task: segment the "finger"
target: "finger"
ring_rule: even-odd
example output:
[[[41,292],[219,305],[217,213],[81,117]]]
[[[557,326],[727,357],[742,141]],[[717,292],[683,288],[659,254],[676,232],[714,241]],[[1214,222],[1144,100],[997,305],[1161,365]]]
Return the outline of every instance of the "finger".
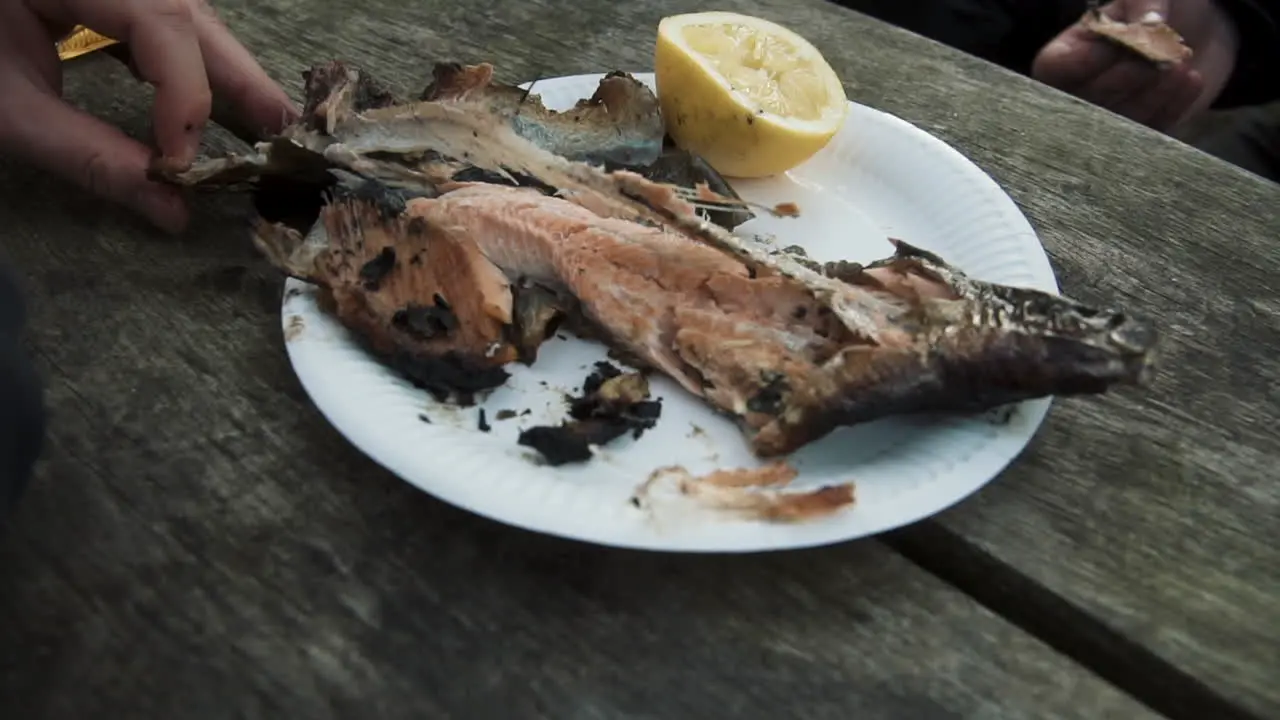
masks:
[[[75,26],[74,24],[70,24],[65,22],[41,20],[41,24],[44,28],[46,32],[51,38],[55,38],[60,41],[62,39],[70,35]]]
[[[1064,91],[1073,93],[1094,79],[1123,58],[1116,47],[1077,24],[1065,30],[1041,49],[1033,62],[1032,78]]]
[[[1151,125],[1163,132],[1172,134],[1177,130],[1179,125],[1196,112],[1205,89],[1205,84],[1199,72],[1183,68],[1179,68],[1185,75],[1185,79],[1178,91],[1170,96],[1161,111],[1152,118]]]
[[[1170,0],[1121,0],[1119,4],[1119,19],[1126,22],[1138,22],[1155,23],[1164,22],[1169,16]]]
[[[1094,79],[1078,89],[1077,94],[1084,99],[1111,110],[1118,112],[1118,107],[1127,99],[1146,92],[1155,87],[1161,79],[1161,71],[1149,63],[1128,58],[1123,58],[1105,70]]]
[[[139,72],[130,52],[128,45],[123,43],[119,43],[103,48],[102,52],[125,65],[133,77],[137,80],[144,81]]]
[[[1124,99],[1116,102],[1114,110],[1125,117],[1161,131],[1165,129],[1163,120],[1170,111],[1170,106],[1179,102],[1187,93],[1185,89],[1190,81],[1190,73],[1188,69],[1180,66],[1164,71],[1152,87],[1147,87]],[[1188,108],[1189,104],[1174,112],[1179,113]]]
[[[202,0],[195,0],[193,13],[209,83],[219,104],[226,104],[247,127],[248,131],[260,138],[276,134],[299,115],[298,109],[280,86],[272,80],[249,52],[229,31],[210,6]]]
[[[62,89],[61,61],[57,54],[56,41],[62,37],[20,3],[0,3],[0,26],[7,28],[2,40],[4,57],[0,62],[8,68],[15,69],[25,66],[31,70],[45,89],[56,95],[61,95]]]
[[[215,98],[211,107],[210,120],[227,130],[247,144],[252,145],[264,140],[266,136],[261,129],[256,128],[250,131],[248,124],[242,123],[239,112],[232,112],[229,105],[225,101]],[[126,66],[135,78],[140,80],[136,67],[128,50],[128,46],[124,44],[117,44],[104,49],[104,53]]]
[[[45,20],[57,22],[80,22],[111,37],[127,42],[139,75],[155,88],[153,122],[156,141],[163,155],[181,162],[189,162],[195,157],[202,131],[210,113],[211,94],[190,7],[185,0],[119,0],[113,3],[96,0],[65,0],[55,4],[61,13]],[[45,9],[41,6],[33,9],[39,12]]]
[[[188,216],[181,196],[176,189],[148,181],[145,174],[152,154],[148,147],[130,138],[117,129],[65,103],[59,98],[33,88],[14,93],[8,100],[24,110],[7,116],[8,125],[1,139],[6,150],[110,200],[132,208],[166,231],[179,232],[185,227]]]

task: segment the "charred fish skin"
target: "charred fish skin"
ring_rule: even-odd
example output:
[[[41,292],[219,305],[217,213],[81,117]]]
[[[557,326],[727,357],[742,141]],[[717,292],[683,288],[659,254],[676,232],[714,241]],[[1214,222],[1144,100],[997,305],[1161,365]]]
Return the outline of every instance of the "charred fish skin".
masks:
[[[1160,340],[1154,325],[1147,320],[1132,317],[1123,311],[1096,307],[1062,296],[1031,289],[984,282],[972,279],[937,256],[900,240],[895,240],[895,257],[915,262],[922,270],[941,280],[969,304],[969,328],[980,332],[994,345],[1008,337],[1018,337],[1034,346],[1023,348],[1020,354],[1038,362],[1035,367],[1051,367],[1041,387],[1041,394],[1072,395],[1101,392],[1113,384],[1139,385],[1143,383],[1154,368],[1155,352]],[[870,271],[892,260],[872,265]]]
[[[515,168],[469,162],[467,150],[455,140],[421,136],[427,127],[448,127],[435,117],[417,117],[414,104],[407,105],[359,67],[334,60],[305,71],[306,98],[301,119],[270,141],[258,144],[253,153],[201,159],[189,167],[168,167],[158,163],[149,170],[150,179],[191,188],[214,190],[254,189],[257,182],[309,182],[316,196],[331,184],[323,175],[334,168],[354,172],[400,188],[423,189],[448,178],[448,172],[469,173],[473,178],[554,190],[556,184]],[[729,231],[752,217],[728,183],[703,161],[675,147],[665,135],[656,99],[646,86],[625,73],[612,73],[602,80],[596,94],[571,111],[551,113],[530,92],[492,82],[492,67],[486,64],[472,66],[444,63],[437,65],[435,82],[424,91],[426,105],[455,104],[477,113],[488,113],[513,129],[518,119],[537,148],[589,160],[592,167],[625,168],[664,183],[674,181],[691,188],[702,184],[729,201],[707,210],[703,216]],[[457,157],[443,157],[430,146],[455,146]]]
[[[347,114],[394,106],[401,102],[387,87],[370,76],[359,67],[336,61],[332,61],[326,64],[314,66],[303,72],[305,98],[301,118],[302,126],[309,130],[331,134],[335,120]]]
[[[507,117],[517,135],[564,158],[599,166],[609,171],[624,169],[638,172],[650,180],[692,188],[703,183],[718,195],[741,200],[725,179],[700,157],[678,147],[667,135],[657,98],[647,86],[626,72],[611,71],[601,81],[594,95],[562,113],[546,109],[538,96],[536,80],[528,90],[495,82],[492,67],[486,64],[468,66],[456,62],[436,64],[432,82],[419,96],[424,102],[459,98],[480,99],[494,111]],[[707,212],[708,220],[730,230],[755,217],[743,207],[728,207]],[[519,184],[531,185],[526,175]]]
[[[848,345],[824,364],[821,384],[827,392],[812,392],[814,380],[805,378],[791,384],[777,383],[772,406],[774,419],[750,436],[753,448],[762,457],[785,455],[840,428],[891,416],[927,413],[972,414],[1022,401],[1049,396],[1069,397],[1104,393],[1116,385],[1142,385],[1151,374],[1159,338],[1153,324],[1120,311],[1099,309],[1064,297],[1030,289],[992,284],[971,279],[933,254],[898,240],[895,256],[866,266],[864,273],[888,269],[919,274],[945,284],[954,299],[921,299],[914,321],[914,341],[897,347]]]
[[[537,82],[528,90],[495,82],[491,64],[468,66],[452,62],[437,64],[433,71],[433,81],[419,97],[423,102],[462,99],[482,103],[492,112],[505,117],[519,136],[564,158],[598,165],[615,164],[631,168],[646,167],[656,162],[662,152],[665,132],[656,96],[642,83],[627,73],[616,71],[606,74],[591,97],[580,101],[571,109],[561,112],[548,110],[534,92]]]

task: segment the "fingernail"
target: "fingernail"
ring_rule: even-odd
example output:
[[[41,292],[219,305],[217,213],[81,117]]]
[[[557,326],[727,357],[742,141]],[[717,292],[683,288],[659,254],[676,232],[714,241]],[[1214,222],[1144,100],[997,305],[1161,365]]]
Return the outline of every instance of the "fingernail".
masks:
[[[1164,22],[1164,17],[1159,11],[1149,11],[1139,19],[1141,24],[1159,24]]]

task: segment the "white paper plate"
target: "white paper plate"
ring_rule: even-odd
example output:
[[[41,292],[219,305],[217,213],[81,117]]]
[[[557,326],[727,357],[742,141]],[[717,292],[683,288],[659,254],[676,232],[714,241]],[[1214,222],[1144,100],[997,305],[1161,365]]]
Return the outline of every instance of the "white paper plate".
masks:
[[[1004,424],[985,418],[898,417],[838,431],[791,458],[801,474],[792,487],[809,488],[851,480],[856,482],[858,505],[818,521],[795,524],[767,523],[669,504],[643,510],[629,502],[634,491],[657,467],[680,464],[692,472],[758,465],[737,428],[664,378],[655,378],[651,388],[663,401],[662,420],[639,440],[622,439],[585,465],[556,468],[534,465],[516,441],[520,429],[536,424],[556,424],[564,418],[563,394],[577,391],[593,363],[606,358],[604,347],[572,339],[548,341],[533,368],[514,367],[512,379],[482,402],[493,431],[478,431],[478,409],[442,406],[363,352],[344,328],[318,309],[311,286],[291,279],[286,288],[282,312],[289,356],[305,390],[328,420],[358,448],[400,477],[442,500],[502,522],[540,532],[608,545],[656,550],[740,552],[813,546],[879,533],[937,513],[979,489],[1021,452],[1047,413],[1049,398],[1021,404]],[[738,232],[774,235],[781,245],[799,244],[817,259],[868,261],[891,254],[890,235],[936,252],[976,278],[1058,292],[1053,272],[1031,225],[991,178],[950,147],[899,118],[853,103],[843,130],[821,154],[782,178],[734,183],[745,198],[766,203],[794,201],[803,209],[800,219],[757,218]],[[539,81],[534,89],[549,107],[560,110],[594,93],[600,74]],[[532,412],[516,419],[496,420],[503,409]],[[636,74],[652,87],[652,74]]]

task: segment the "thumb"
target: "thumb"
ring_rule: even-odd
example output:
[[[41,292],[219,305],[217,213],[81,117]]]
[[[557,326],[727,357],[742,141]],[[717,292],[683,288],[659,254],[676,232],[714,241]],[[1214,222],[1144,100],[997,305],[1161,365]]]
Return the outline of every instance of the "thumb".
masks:
[[[1118,20],[1125,22],[1144,22],[1151,23],[1168,22],[1171,0],[1119,0],[1119,15]]]
[[[67,104],[57,97],[32,87],[17,97],[10,97],[7,101],[24,110],[11,115],[3,136],[5,149],[96,194],[134,210],[165,231],[176,233],[184,229],[188,220],[188,213],[181,195],[176,188],[149,181],[145,175],[153,153],[147,146],[129,137],[116,128]]]
[[[1101,74],[1118,60],[1119,55],[1115,48],[1078,23],[1069,27],[1042,48],[1034,59],[1030,74],[1034,79],[1064,91],[1070,92],[1087,84]]]

